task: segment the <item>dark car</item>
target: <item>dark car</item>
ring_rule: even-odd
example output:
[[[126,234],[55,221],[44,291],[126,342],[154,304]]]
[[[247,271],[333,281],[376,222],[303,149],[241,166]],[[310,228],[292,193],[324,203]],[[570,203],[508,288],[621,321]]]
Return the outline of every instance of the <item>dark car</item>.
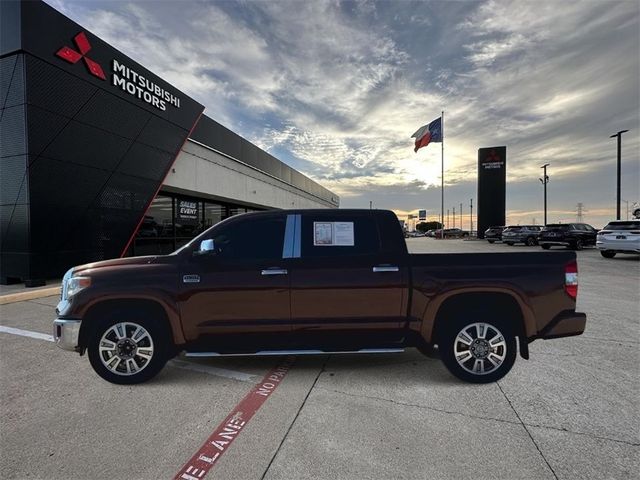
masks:
[[[552,246],[564,246],[576,250],[581,250],[586,246],[596,246],[596,241],[597,231],[590,225],[582,223],[569,223],[567,224],[549,224],[543,229],[538,238],[538,242],[543,249],[548,249]]]
[[[485,238],[489,243],[493,243],[497,241],[502,241],[502,234],[505,227],[503,226],[490,226],[484,233]]]
[[[444,229],[444,238],[465,238],[469,236],[469,233],[460,229],[461,228],[450,228],[448,229]]]
[[[502,233],[502,241],[508,245],[513,245],[517,243],[523,243],[528,246],[532,246],[537,245],[539,236],[542,230],[542,227],[538,225],[520,225],[518,226],[508,226]]]

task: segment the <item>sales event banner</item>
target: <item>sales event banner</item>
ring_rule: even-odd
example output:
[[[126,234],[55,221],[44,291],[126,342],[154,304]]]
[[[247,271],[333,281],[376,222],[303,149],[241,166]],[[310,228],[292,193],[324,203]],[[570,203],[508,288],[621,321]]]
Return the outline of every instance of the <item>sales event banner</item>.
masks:
[[[484,231],[488,228],[494,226],[504,226],[506,221],[506,146],[480,148],[478,152],[478,189],[477,212],[478,238],[484,238]]]
[[[197,225],[200,219],[199,204],[197,201],[188,199],[177,199],[176,218],[176,223],[183,225]]]

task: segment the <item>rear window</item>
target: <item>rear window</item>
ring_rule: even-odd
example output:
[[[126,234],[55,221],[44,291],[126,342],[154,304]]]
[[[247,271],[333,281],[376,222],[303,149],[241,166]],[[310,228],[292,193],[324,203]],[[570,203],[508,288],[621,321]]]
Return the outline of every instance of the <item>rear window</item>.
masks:
[[[621,221],[619,222],[612,222],[608,224],[604,227],[604,230],[640,230],[640,221]]]
[[[506,231],[515,232],[520,231],[522,227],[518,226],[511,226],[506,228]]]

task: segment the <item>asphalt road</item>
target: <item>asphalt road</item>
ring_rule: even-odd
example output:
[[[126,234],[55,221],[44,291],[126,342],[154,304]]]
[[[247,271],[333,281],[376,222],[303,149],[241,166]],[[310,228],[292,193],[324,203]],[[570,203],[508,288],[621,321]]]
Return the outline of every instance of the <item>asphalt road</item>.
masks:
[[[206,479],[361,479],[521,479],[636,478],[640,467],[639,357],[640,341],[640,263],[636,257],[619,256],[609,261],[590,249],[578,252],[580,275],[578,310],[588,314],[587,331],[579,337],[532,343],[530,361],[518,359],[512,372],[500,382],[484,385],[464,384],[452,377],[438,360],[426,358],[413,349],[400,354],[300,357],[208,474]],[[0,306],[0,478],[59,479],[172,478],[262,377],[282,360],[274,357],[190,360],[182,358],[169,364],[153,382],[131,387],[110,385],[94,374],[87,359],[59,349],[45,337],[50,333],[55,296]],[[417,238],[408,240],[412,252],[521,251],[540,249],[470,241]],[[24,337],[24,331],[46,334],[40,338]]]

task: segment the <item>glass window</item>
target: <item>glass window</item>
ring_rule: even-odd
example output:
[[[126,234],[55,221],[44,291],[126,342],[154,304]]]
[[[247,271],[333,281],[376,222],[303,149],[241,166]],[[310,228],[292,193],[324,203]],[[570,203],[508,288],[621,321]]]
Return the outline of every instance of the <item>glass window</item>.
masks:
[[[240,214],[248,212],[247,211],[247,209],[242,207],[233,206],[229,208],[229,216],[232,216]]]
[[[640,221],[620,221],[618,222],[612,222],[608,224],[604,228],[604,230],[640,230]]]
[[[206,229],[218,223],[227,217],[226,206],[207,202],[204,206],[204,228]]]
[[[366,216],[359,216],[347,217],[345,216],[333,217],[329,215],[320,215],[316,216],[304,215],[302,223],[302,257],[308,258],[365,255],[376,254],[381,250],[380,241],[376,222],[372,217]],[[353,246],[346,246],[314,245],[315,232],[314,231],[314,222],[322,223],[343,222],[353,222]]]
[[[173,219],[173,198],[165,196],[157,196],[152,202],[143,220],[137,233],[134,245],[134,255],[151,255],[168,254],[174,250]]]
[[[259,218],[243,221],[233,222],[221,228],[215,232],[212,238],[217,252],[216,258],[236,260],[263,260],[282,259],[285,227],[285,217],[272,217],[270,218]]]

